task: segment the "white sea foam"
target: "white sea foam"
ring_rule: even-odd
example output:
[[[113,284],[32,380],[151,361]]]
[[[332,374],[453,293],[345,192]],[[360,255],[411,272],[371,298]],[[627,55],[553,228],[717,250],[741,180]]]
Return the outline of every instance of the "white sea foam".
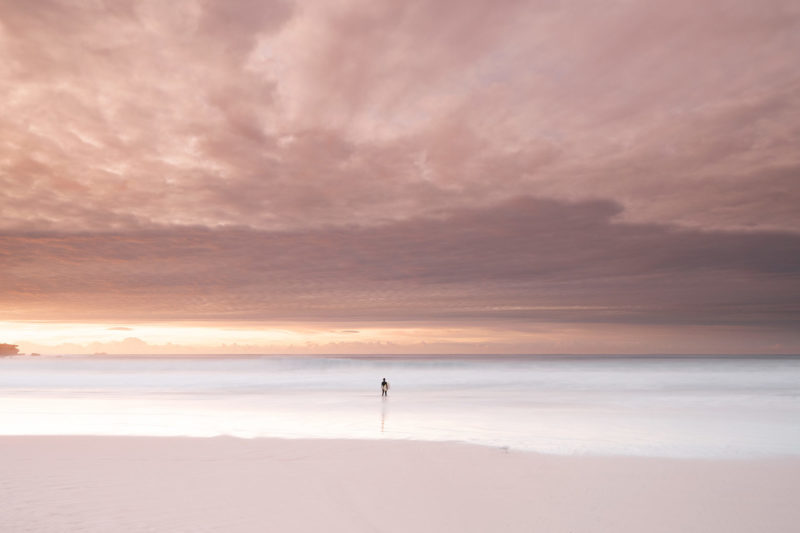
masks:
[[[616,454],[685,457],[800,455],[800,357],[599,357],[595,356],[402,358],[240,357],[186,357],[44,356],[0,358],[0,435],[60,434],[209,436],[452,440],[550,453]],[[385,376],[392,386],[387,400],[380,399],[379,382]]]

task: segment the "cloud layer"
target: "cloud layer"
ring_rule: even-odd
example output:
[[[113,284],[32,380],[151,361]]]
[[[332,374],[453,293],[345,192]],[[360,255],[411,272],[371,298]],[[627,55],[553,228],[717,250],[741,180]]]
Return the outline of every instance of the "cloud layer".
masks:
[[[387,321],[454,323],[481,321],[634,322],[656,324],[697,324],[794,325],[799,318],[797,280],[800,269],[800,235],[785,233],[746,233],[679,230],[665,226],[612,222],[622,207],[607,201],[568,204],[552,201],[520,199],[490,208],[456,210],[440,217],[422,218],[374,227],[344,227],[298,231],[193,228],[103,234],[35,233],[3,238],[3,279],[5,307],[22,313],[20,318],[54,318],[68,310],[76,318],[250,320],[338,322]]]
[[[494,1],[328,2],[295,4],[273,1],[102,2],[76,7],[74,3],[51,0],[35,3],[5,2],[0,8],[0,90],[5,110],[0,121],[1,224],[7,229],[114,230],[169,225],[236,225],[267,229],[292,229],[333,224],[374,224],[428,214],[454,206],[478,207],[523,195],[572,200],[607,197],[623,206],[622,219],[712,228],[797,229],[800,126],[800,8],[795,1],[772,0],[755,4],[727,2],[607,2]]]
[[[0,2],[0,299],[6,319],[309,321],[454,324],[555,322],[588,324],[715,325],[793,329],[797,324],[800,204],[800,5],[796,1],[732,2],[725,0],[632,2],[447,0],[294,2],[270,0],[95,2]]]

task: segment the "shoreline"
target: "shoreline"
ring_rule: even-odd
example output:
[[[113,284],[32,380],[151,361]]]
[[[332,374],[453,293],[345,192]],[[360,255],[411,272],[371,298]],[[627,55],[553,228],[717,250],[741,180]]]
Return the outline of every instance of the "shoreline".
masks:
[[[169,434],[63,434],[59,433],[47,434],[0,434],[0,440],[27,439],[139,439],[203,441],[229,439],[234,441],[253,442],[328,442],[381,443],[389,445],[396,443],[414,443],[435,445],[477,447],[504,453],[525,454],[542,457],[588,459],[656,460],[690,462],[726,462],[737,463],[783,461],[800,463],[800,453],[790,453],[780,454],[772,453],[756,454],[704,455],[650,454],[634,452],[628,453],[618,453],[583,451],[546,451],[506,445],[460,440],[440,440],[436,439],[379,437],[374,438],[358,436],[352,437],[262,436],[245,436],[233,434],[197,435],[183,434],[179,435]]]
[[[230,437],[16,436],[0,436],[0,501],[4,501],[0,531],[220,531],[243,532],[271,530],[304,531],[524,531],[705,532],[794,531],[800,519],[800,457],[715,459],[550,455],[461,443],[393,440],[244,438]]]

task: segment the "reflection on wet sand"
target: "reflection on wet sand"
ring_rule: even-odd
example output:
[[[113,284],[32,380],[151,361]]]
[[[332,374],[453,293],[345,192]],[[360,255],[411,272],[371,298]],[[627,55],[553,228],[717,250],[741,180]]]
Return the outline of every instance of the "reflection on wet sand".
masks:
[[[387,401],[388,401],[386,397],[382,397],[381,419],[381,431],[383,434],[385,427],[385,422],[387,410]]]

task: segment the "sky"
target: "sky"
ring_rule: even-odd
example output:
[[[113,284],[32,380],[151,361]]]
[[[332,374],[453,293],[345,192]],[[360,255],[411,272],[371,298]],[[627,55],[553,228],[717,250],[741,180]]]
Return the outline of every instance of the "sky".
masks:
[[[222,0],[194,1],[0,1],[0,341],[47,353],[800,353],[800,4],[795,0],[506,1],[490,0],[326,1]]]

